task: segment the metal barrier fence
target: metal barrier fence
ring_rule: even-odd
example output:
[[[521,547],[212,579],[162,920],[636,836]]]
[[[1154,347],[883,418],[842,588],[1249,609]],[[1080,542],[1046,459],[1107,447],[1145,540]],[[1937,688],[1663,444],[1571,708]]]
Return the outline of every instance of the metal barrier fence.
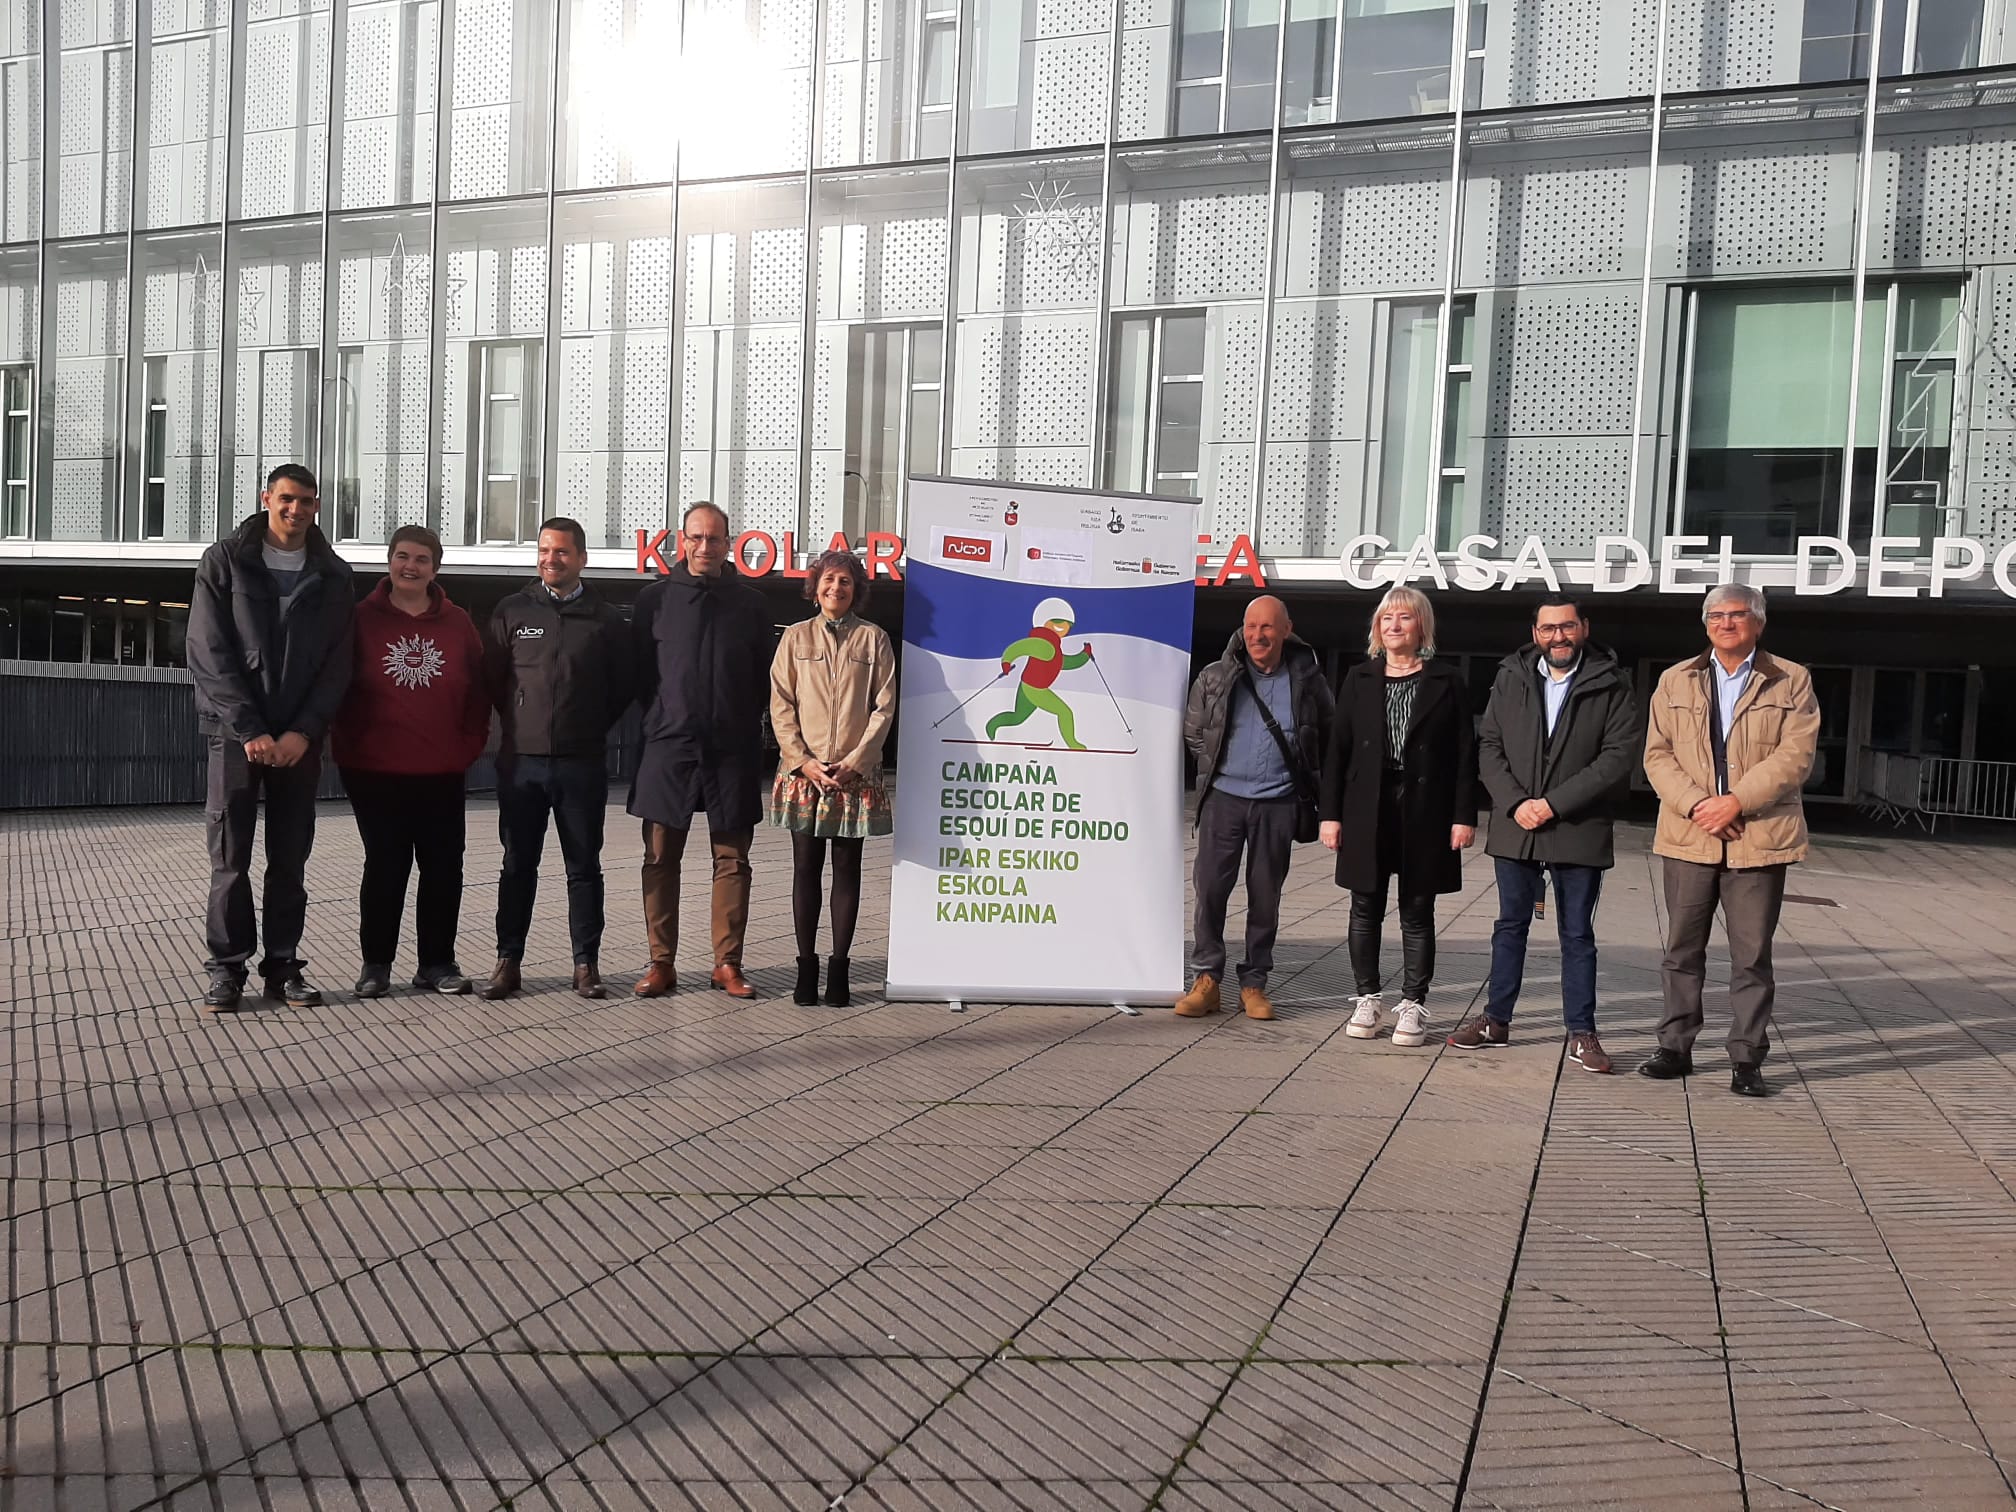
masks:
[[[1919,760],[1919,806],[1934,826],[1939,817],[2016,821],[2016,762],[1966,760],[1954,758],[1928,757]]]
[[[201,803],[205,796],[207,741],[197,729],[192,686],[187,672],[178,669],[77,666],[0,660],[0,809]],[[607,761],[611,781],[627,780],[634,770],[640,741],[638,712],[632,708],[613,732]],[[491,791],[495,787],[494,730],[491,747],[467,774],[469,791]],[[341,797],[343,790],[334,764],[325,764],[320,791],[324,798]]]

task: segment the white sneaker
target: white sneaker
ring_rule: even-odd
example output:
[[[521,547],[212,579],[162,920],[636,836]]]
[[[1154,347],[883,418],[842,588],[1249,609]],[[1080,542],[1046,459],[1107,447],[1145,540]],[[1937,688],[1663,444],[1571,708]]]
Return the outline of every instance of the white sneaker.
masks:
[[[1396,1021],[1391,1038],[1393,1045],[1403,1047],[1417,1047],[1423,1044],[1426,1038],[1426,1024],[1430,1015],[1424,1004],[1411,999],[1404,999],[1398,1004]]]
[[[1354,999],[1354,1011],[1345,1029],[1347,1037],[1363,1039],[1375,1037],[1378,1031],[1382,1014],[1382,995],[1374,993],[1362,995]]]

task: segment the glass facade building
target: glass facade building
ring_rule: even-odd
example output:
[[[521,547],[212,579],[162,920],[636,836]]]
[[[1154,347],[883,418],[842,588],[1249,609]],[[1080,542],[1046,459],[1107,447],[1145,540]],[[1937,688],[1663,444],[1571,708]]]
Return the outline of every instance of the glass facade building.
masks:
[[[332,539],[379,544],[399,522],[426,521],[469,562],[515,563],[543,515],[575,515],[598,545],[624,549],[700,497],[727,503],[739,526],[812,542],[904,527],[906,476],[933,472],[1196,495],[1218,540],[1250,533],[1271,563],[1330,560],[1352,536],[1539,538],[1569,557],[1600,536],[1730,535],[1743,555],[1784,556],[1797,536],[2010,539],[2016,521],[2016,179],[2016,6],[2009,0],[655,0],[651,0],[5,0],[0,6],[0,560],[70,546],[181,563],[251,507],[263,472],[284,459],[317,469]]]

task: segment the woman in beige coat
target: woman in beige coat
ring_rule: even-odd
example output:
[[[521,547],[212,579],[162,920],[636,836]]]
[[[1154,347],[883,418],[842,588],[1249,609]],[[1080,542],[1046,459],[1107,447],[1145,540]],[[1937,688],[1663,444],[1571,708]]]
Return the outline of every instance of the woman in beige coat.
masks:
[[[895,653],[883,629],[858,617],[871,585],[859,559],[844,551],[828,551],[811,564],[804,592],[817,606],[817,614],[785,631],[771,667],[771,720],[781,757],[769,804],[770,822],[793,833],[793,915],[799,960],[793,1002],[809,1007],[820,1001],[816,944],[826,852],[832,850],[831,922],[833,942],[823,1002],[836,1008],[850,1003],[848,958],[859,910],[864,839],[891,833],[894,819],[880,758],[896,701]]]

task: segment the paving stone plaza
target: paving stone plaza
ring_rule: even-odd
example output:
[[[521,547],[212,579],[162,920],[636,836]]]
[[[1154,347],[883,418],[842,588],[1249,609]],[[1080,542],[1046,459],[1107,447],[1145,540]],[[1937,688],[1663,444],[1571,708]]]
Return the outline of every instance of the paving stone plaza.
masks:
[[[328,1007],[202,1015],[203,816],[194,808],[1,815],[10,1116],[0,1509],[947,1509],[2016,1507],[2016,851],[1920,838],[1824,839],[1795,875],[1779,941],[1779,1035],[1768,1102],[1730,1096],[1714,1005],[1698,1078],[1668,1085],[1562,1067],[1555,953],[1541,926],[1512,1047],[1480,1055],[1345,1039],[1344,899],[1315,848],[1301,849],[1285,905],[1278,1022],[1057,1008],[885,1004],[867,991],[846,1011],[791,1006],[787,846],[759,837],[749,1005],[695,987],[654,1003],[623,992],[643,960],[635,826],[611,803],[609,1002],[570,995],[554,845],[522,997],[349,999],[360,851],[346,807],[325,804],[310,879],[309,955]],[[1662,914],[1644,828],[1625,827],[1600,916],[1603,1036],[1622,1073],[1651,1048]],[[1444,900],[1435,1023],[1444,1033],[1480,991],[1494,906],[1487,863],[1473,852],[1463,894]],[[473,801],[462,965],[486,971],[498,854],[492,805]],[[888,843],[873,842],[856,980],[880,981]],[[686,939],[705,941],[705,896],[688,886]]]

